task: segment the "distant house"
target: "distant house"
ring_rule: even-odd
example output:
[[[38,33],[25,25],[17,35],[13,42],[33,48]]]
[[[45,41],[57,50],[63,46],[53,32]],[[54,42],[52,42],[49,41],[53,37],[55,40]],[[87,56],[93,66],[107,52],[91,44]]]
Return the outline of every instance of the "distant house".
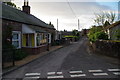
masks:
[[[112,24],[111,25],[106,27],[106,29],[109,39],[114,40],[118,40],[118,38],[115,36],[120,35],[119,33],[118,35],[118,31],[120,34],[120,21],[116,22]],[[119,39],[119,40],[120,40],[120,39]]]
[[[12,45],[14,45],[17,49],[21,48],[25,50],[30,54],[36,54],[41,52],[47,50],[48,43],[51,44],[52,44],[53,41],[54,43],[55,37],[55,28],[47,24],[39,19],[33,15],[30,14],[30,7],[28,3],[29,2],[24,2],[23,11],[17,9],[7,5],[3,3],[2,4],[2,27],[3,33],[5,33],[7,28],[7,26],[11,26],[12,28],[12,38],[8,39],[10,40]]]
[[[86,36],[89,32],[90,29],[82,29],[81,34],[83,35],[81,36]]]

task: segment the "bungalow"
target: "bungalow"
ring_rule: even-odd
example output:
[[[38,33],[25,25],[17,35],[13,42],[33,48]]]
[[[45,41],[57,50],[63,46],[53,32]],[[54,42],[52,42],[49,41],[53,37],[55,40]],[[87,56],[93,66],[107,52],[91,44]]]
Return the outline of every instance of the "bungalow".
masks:
[[[24,2],[23,11],[17,9],[7,5],[3,3],[1,3],[0,4],[2,4],[2,29],[3,33],[6,33],[6,29],[7,31],[8,27],[11,27],[12,31],[12,37],[7,38],[10,40],[11,44],[15,46],[15,47],[19,49],[20,48],[24,49],[27,53],[32,54],[36,54],[41,52],[47,50],[48,46],[48,44],[51,45],[53,41],[54,43],[55,37],[55,29],[54,27],[47,24],[36,17],[34,15],[30,14],[30,7],[28,3],[28,1],[26,2]]]
[[[108,35],[109,39],[113,40],[120,40],[120,38],[118,39],[117,35],[118,36],[120,36],[120,21],[118,21],[106,27],[106,29],[105,29]]]

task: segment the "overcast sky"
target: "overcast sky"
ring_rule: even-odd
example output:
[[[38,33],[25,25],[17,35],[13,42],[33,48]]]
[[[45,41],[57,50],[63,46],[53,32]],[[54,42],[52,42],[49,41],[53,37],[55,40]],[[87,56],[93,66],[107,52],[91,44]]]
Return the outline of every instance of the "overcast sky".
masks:
[[[80,26],[79,24],[80,30],[84,28],[90,28],[93,24],[94,26],[94,20],[93,22],[94,17],[94,13],[101,13],[103,11],[114,11],[116,14],[118,11],[118,6],[117,2],[120,0],[109,0],[109,3],[107,0],[102,0],[103,2],[98,1],[100,0],[89,0],[89,3],[88,0],[83,0],[86,2],[80,2],[80,0],[65,0],[61,1],[56,0],[55,2],[55,0],[51,0],[48,2],[45,0],[44,1],[44,2],[41,0],[37,1],[39,0],[28,0],[30,1],[29,3],[31,7],[31,14],[34,15],[43,21],[49,24],[50,20],[55,27],[56,29],[57,25],[57,18],[58,20],[58,29],[61,30],[65,30],[63,29],[70,31],[74,29],[78,29],[78,18],[80,23]],[[18,7],[21,7],[23,5],[23,1],[19,1],[19,0],[17,2],[13,1]],[[108,2],[105,2],[103,1],[107,1]],[[56,2],[57,1],[59,2]]]

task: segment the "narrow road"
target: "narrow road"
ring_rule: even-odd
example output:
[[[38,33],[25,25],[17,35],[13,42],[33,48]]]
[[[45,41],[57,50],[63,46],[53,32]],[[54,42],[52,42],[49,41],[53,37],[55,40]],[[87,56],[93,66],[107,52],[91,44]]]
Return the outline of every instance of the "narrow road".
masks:
[[[8,79],[15,78],[23,78],[23,80],[25,80],[33,78],[35,80],[39,78],[77,78],[75,77],[84,78],[118,78],[118,77],[120,74],[120,70],[116,64],[113,64],[104,57],[99,56],[94,54],[90,54],[88,51],[87,40],[88,42],[87,38],[82,38],[80,41],[72,43],[71,45],[65,47],[51,53],[34,61],[33,62],[22,67],[17,70],[14,71],[2,77],[5,78],[10,78]]]

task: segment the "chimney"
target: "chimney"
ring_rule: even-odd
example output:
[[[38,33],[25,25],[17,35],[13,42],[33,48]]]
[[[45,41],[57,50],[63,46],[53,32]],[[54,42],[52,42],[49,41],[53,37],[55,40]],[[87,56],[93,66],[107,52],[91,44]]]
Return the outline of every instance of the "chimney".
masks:
[[[22,8],[25,13],[30,14],[30,8],[28,0],[24,0],[24,6],[22,6]]]

